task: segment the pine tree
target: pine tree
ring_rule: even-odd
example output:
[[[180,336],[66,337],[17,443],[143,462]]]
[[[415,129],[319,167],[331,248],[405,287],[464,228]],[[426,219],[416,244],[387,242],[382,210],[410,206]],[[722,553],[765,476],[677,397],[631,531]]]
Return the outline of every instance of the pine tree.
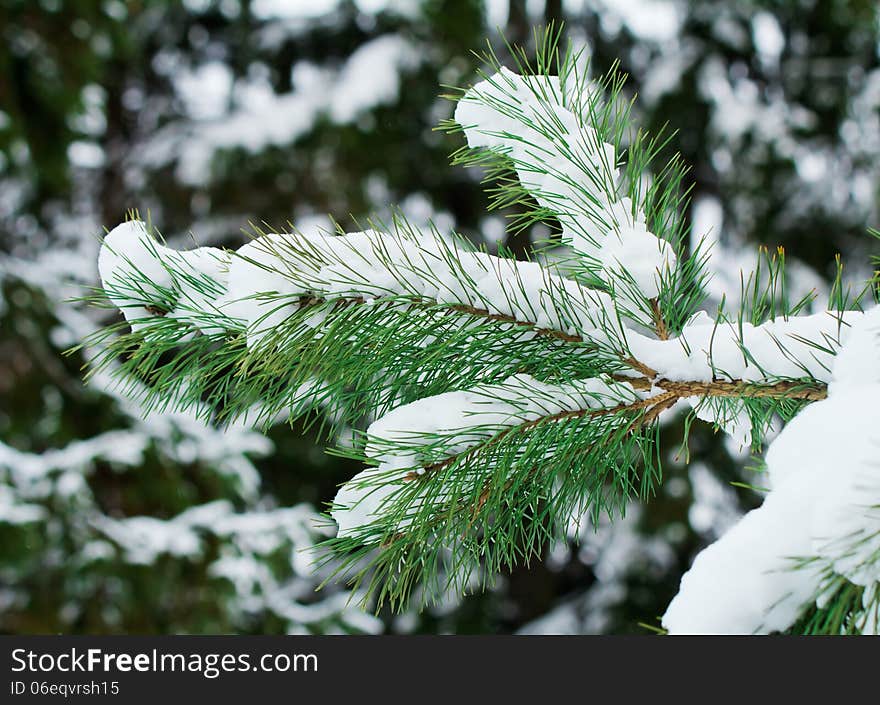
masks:
[[[880,383],[874,313],[860,310],[876,291],[875,281],[853,296],[837,277],[829,302],[789,298],[783,251],[761,253],[757,269],[743,276],[736,306],[705,312],[708,251],[688,247],[683,161],[659,160],[669,137],[636,129],[619,70],[594,79],[581,53],[562,47],[553,28],[536,37],[536,60],[519,51],[517,72],[506,70],[491,52],[483,58],[490,68],[472,88],[455,93],[455,118],[442,126],[467,139],[453,162],[483,169],[494,208],[516,207],[515,229],[550,221],[560,233],[517,260],[507,251],[492,256],[459,236],[408,222],[401,213],[355,232],[304,229],[279,234],[254,226],[254,240],[235,251],[204,247],[184,252],[166,248],[152,224],[133,218],[106,235],[99,260],[104,303],[121,309],[128,323],[107,327],[87,343],[103,350],[89,374],[112,368],[138,402],[155,411],[195,411],[213,422],[270,424],[280,417],[315,423],[327,437],[349,428],[361,430],[335,451],[369,466],[341,488],[329,512],[339,531],[326,543],[321,564],[377,602],[400,609],[413,598],[421,604],[490,583],[500,570],[534,558],[582,515],[620,517],[631,499],[649,500],[662,481],[657,420],[676,409],[703,420],[757,449],[774,435],[777,420],[789,422],[767,455],[768,499],[696,560],[663,622],[670,631],[877,631],[878,485],[869,483],[871,454],[863,443],[849,443],[847,471],[834,477],[839,492],[822,494],[826,456],[815,452],[808,472],[794,469],[805,437],[822,448],[866,429],[871,392],[859,385]]]

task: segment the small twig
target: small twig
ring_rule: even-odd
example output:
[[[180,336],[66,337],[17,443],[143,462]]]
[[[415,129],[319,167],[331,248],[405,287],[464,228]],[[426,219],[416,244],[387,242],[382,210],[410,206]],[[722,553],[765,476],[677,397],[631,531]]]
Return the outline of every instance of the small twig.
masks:
[[[658,299],[656,298],[651,298],[650,301],[652,311],[652,315],[655,331],[659,339],[664,340],[669,340],[669,331],[663,318]]]
[[[398,297],[398,300],[407,299],[412,305],[434,306],[456,312],[463,313],[491,321],[502,322],[533,331],[538,335],[554,338],[565,342],[578,343],[586,342],[583,336],[569,333],[561,330],[539,326],[536,322],[520,319],[508,314],[492,313],[488,310],[464,304],[446,304],[433,299],[413,296],[414,297]],[[337,308],[341,308],[347,305],[364,305],[368,299],[359,296],[330,298],[313,295],[304,295],[299,297],[298,304],[301,309],[333,301],[337,302]]]
[[[483,442],[444,459],[421,467],[420,471],[410,471],[403,477],[407,481],[414,481],[421,480],[430,474],[447,468],[459,459],[496,444],[512,433],[525,431],[542,424],[558,422],[564,420],[586,417],[591,418],[635,411],[652,407],[658,402],[668,397],[672,392],[659,395],[627,404],[619,404],[613,407],[598,409],[581,409],[566,411],[542,417],[507,428]]]
[[[658,372],[633,357],[628,357],[623,359],[623,361],[626,365],[639,372],[646,377],[650,379],[657,377]]]
[[[408,481],[420,480],[433,473],[445,469],[462,458],[475,453],[499,442],[514,432],[523,432],[542,424],[583,417],[597,417],[645,409],[645,414],[633,422],[628,432],[633,431],[656,420],[662,412],[672,407],[681,399],[694,396],[767,398],[788,398],[814,401],[823,399],[828,395],[826,386],[811,386],[792,381],[781,381],[768,386],[740,380],[727,382],[678,381],[663,379],[630,378],[616,375],[614,379],[631,384],[636,389],[644,390],[654,388],[664,391],[650,397],[634,402],[601,409],[583,409],[561,412],[531,420],[505,429],[485,441],[462,452],[423,466],[419,472],[413,471],[406,474],[404,479]]]
[[[681,398],[696,396],[720,397],[761,398],[782,398],[817,401],[827,398],[827,386],[823,383],[805,383],[797,381],[781,381],[770,384],[764,384],[740,380],[706,382],[690,380],[682,381],[663,378],[653,379],[642,377],[628,377],[624,375],[612,375],[613,380],[629,384],[635,390],[646,391],[655,388],[674,393]]]
[[[581,335],[571,334],[555,329],[540,327],[534,322],[516,319],[515,317],[507,314],[498,314],[492,313],[487,310],[467,305],[456,304],[449,307],[453,310],[485,318],[488,320],[504,322],[518,326],[531,329],[537,334],[555,338],[567,342],[584,342],[584,338]]]

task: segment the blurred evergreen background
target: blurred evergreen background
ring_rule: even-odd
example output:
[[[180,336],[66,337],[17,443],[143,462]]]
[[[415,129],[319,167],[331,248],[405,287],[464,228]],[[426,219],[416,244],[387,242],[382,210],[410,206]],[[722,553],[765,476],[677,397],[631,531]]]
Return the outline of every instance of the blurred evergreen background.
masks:
[[[398,204],[412,220],[456,229],[493,249],[501,242],[521,253],[541,230],[508,238],[504,213],[488,213],[478,174],[447,166],[462,137],[432,130],[452,109],[442,87],[472,82],[486,39],[504,57],[503,39],[529,46],[532,26],[565,19],[565,37],[591,54],[595,74],[618,62],[630,75],[640,125],[678,129],[669,149],[683,152],[694,186],[690,216],[697,236],[707,235],[715,247],[713,301],[738,296],[739,268],[750,266],[758,244],[786,247],[795,289],[825,291],[839,252],[852,282],[869,273],[867,226],[877,226],[880,191],[880,13],[876,0],[694,1],[662,0],[243,0],[131,1],[0,0],[0,631],[8,633],[561,632],[638,632],[658,620],[695,552],[761,499],[731,482],[750,480],[754,459],[707,427],[696,429],[685,453],[680,423],[665,428],[668,476],[661,494],[647,506],[634,505],[619,524],[571,527],[572,543],[549,550],[544,563],[519,568],[488,591],[398,616],[361,611],[342,584],[321,589],[308,549],[322,534],[315,515],[357,468],[329,455],[300,429],[278,426],[265,437],[245,427],[219,430],[178,415],[146,417],[101,378],[84,387],[80,368],[90,353],[61,355],[110,316],[72,301],[94,283],[100,235],[136,207],[176,246],[242,244],[249,221],[280,227],[333,217],[345,226]]]

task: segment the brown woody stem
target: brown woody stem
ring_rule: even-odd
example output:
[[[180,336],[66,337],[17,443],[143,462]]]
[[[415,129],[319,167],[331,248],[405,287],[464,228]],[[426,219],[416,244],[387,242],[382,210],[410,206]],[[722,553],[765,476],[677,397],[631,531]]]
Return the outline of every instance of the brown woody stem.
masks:
[[[646,390],[657,388],[673,393],[680,398],[695,396],[760,398],[783,398],[816,401],[825,399],[827,395],[827,386],[823,383],[816,382],[808,384],[796,381],[781,381],[770,384],[764,384],[740,380],[726,381],[683,381],[660,378],[637,377],[633,378],[620,375],[613,375],[614,380],[627,383],[637,390]]]
[[[629,378],[615,375],[616,380],[629,383],[636,389],[644,390],[658,387],[661,392],[645,399],[630,403],[602,409],[581,409],[561,412],[522,423],[505,429],[486,441],[457,454],[422,467],[420,472],[411,471],[405,476],[406,480],[419,480],[429,474],[445,469],[460,459],[499,442],[512,433],[525,431],[542,424],[583,417],[596,417],[641,410],[646,412],[631,424],[629,431],[633,431],[651,423],[664,411],[675,405],[680,399],[695,396],[768,398],[784,398],[814,401],[824,399],[827,395],[826,385],[808,385],[792,381],[781,381],[768,386],[744,381],[723,382],[677,381],[665,379],[652,380],[644,378]]]
[[[664,340],[669,340],[669,331],[663,318],[658,299],[653,297],[650,301],[652,315],[655,331],[659,339]]]
[[[400,297],[408,300],[412,305],[435,306],[485,319],[491,321],[503,322],[532,331],[538,335],[554,338],[565,342],[578,343],[586,342],[584,337],[576,334],[571,334],[557,329],[541,327],[534,321],[522,320],[508,314],[493,313],[486,309],[476,307],[465,304],[445,304],[435,300],[421,297]],[[303,308],[324,303],[332,299],[313,295],[302,295],[298,301],[299,308]],[[340,307],[350,304],[358,305],[366,303],[366,298],[358,296],[332,298]]]
[[[654,409],[655,405],[668,402],[674,394],[670,393],[665,393],[653,397],[626,404],[620,404],[613,407],[598,409],[581,409],[566,411],[542,417],[507,428],[482,443],[437,462],[422,467],[420,472],[411,471],[405,476],[405,480],[418,480],[429,474],[446,468],[461,458],[497,443],[514,432],[521,432],[543,424],[584,417],[591,418],[647,409],[649,414]],[[650,418],[653,420],[659,412]]]

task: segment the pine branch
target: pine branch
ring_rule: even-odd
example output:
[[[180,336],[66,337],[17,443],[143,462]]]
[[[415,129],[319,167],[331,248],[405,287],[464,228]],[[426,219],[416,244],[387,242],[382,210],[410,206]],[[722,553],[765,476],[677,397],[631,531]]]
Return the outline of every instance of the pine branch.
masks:
[[[741,277],[740,307],[728,312],[724,300],[713,318],[704,313],[708,253],[701,243],[687,253],[685,168],[679,156],[656,164],[671,136],[635,130],[619,70],[593,80],[577,52],[560,50],[558,31],[540,34],[535,65],[517,51],[519,74],[503,68],[492,53],[484,56],[489,69],[475,86],[458,92],[455,119],[444,128],[463,132],[468,143],[452,161],[485,169],[494,208],[514,208],[513,229],[550,219],[561,227],[566,256],[547,243],[535,248],[535,262],[479,251],[458,235],[415,228],[401,216],[357,232],[262,232],[235,253],[205,247],[183,253],[166,248],[151,227],[133,220],[107,234],[99,260],[104,300],[122,311],[127,323],[112,325],[90,338],[93,374],[111,368],[132,396],[155,409],[197,409],[219,423],[241,418],[266,424],[300,418],[330,434],[343,427],[358,427],[354,446],[335,452],[364,461],[366,469],[342,487],[329,511],[339,527],[325,561],[340,559],[335,575],[349,577],[365,595],[401,608],[415,591],[425,603],[452,589],[462,592],[506,567],[539,556],[545,543],[560,538],[564,523],[585,513],[619,515],[633,497],[648,499],[661,479],[657,419],[680,402],[735,436],[758,447],[775,417],[790,420],[808,403],[827,403],[837,353],[866,318],[837,275],[826,312],[807,314],[813,298],[789,302],[784,251],[761,251],[755,271]],[[841,605],[856,593],[840,587]]]
[[[679,399],[697,396],[710,397],[751,398],[755,399],[768,398],[793,399],[812,401],[821,400],[827,398],[827,385],[823,383],[790,381],[782,381],[771,384],[764,385],[742,380],[713,382],[671,380],[663,378],[635,378],[614,374],[613,379],[632,385],[634,389],[647,391],[656,388],[675,394]]]
[[[508,427],[481,444],[474,446],[463,452],[421,467],[417,470],[411,470],[403,477],[409,481],[417,481],[436,471],[442,470],[459,461],[466,455],[483,451],[490,445],[503,441],[505,437],[511,434],[527,432],[533,428],[545,424],[586,417],[593,418],[643,410],[646,412],[644,417],[645,423],[655,419],[659,413],[658,409],[668,408],[667,404],[671,399],[673,404],[680,396],[674,392],[667,392],[656,396],[627,403],[622,403],[612,407],[599,409],[585,408],[565,411],[545,416],[514,426]]]

